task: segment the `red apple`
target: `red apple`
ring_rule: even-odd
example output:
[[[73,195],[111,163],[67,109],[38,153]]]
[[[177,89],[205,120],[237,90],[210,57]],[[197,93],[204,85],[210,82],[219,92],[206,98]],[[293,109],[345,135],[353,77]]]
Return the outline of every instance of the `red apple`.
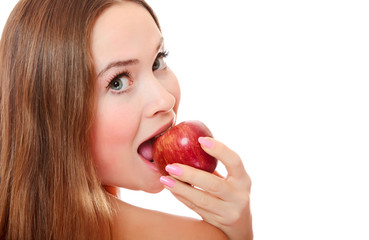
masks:
[[[217,165],[217,160],[205,152],[198,141],[198,137],[213,137],[213,136],[209,129],[202,122],[195,120],[191,121],[185,121],[173,127],[160,136],[154,141],[153,148],[153,159],[161,174],[165,175],[169,175],[165,169],[166,165],[176,163],[184,164],[213,173]]]

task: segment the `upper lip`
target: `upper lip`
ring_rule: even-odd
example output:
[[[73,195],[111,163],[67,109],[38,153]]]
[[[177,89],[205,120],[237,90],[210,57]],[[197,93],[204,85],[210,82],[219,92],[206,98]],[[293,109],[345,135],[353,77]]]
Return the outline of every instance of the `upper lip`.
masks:
[[[165,124],[157,130],[151,135],[142,142],[145,142],[153,138],[157,137],[172,127],[175,123],[175,118],[174,118],[169,121],[169,122]]]

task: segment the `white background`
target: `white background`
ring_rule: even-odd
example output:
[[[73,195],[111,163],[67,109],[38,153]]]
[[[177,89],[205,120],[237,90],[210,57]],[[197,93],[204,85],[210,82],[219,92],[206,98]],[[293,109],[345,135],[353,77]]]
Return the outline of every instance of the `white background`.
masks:
[[[148,0],[158,15],[170,55],[168,62],[179,78],[182,90],[182,99],[178,121],[197,119],[206,123],[216,137],[238,152],[253,180],[252,199],[255,239],[267,240],[272,239],[294,240],[299,239],[340,239],[369,240],[369,34],[369,9],[367,1],[349,0],[274,1],[270,0],[251,1],[235,0],[222,1],[212,0]],[[155,195],[140,192],[122,191],[122,199],[140,206],[198,218],[166,191]],[[0,31],[15,1],[11,0],[1,0]]]

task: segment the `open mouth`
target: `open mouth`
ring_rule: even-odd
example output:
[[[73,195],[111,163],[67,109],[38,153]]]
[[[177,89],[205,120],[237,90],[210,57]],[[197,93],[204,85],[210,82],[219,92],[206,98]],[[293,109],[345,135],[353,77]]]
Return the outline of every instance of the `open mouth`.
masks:
[[[140,145],[138,149],[138,153],[146,160],[153,163],[153,152],[152,147],[155,140],[155,137],[144,142]]]
[[[175,121],[173,119],[172,121],[165,125],[159,129],[147,140],[140,144],[137,151],[139,155],[140,155],[146,160],[152,163],[154,163],[153,156],[153,146],[155,139],[162,135],[163,134],[167,131],[173,126]]]

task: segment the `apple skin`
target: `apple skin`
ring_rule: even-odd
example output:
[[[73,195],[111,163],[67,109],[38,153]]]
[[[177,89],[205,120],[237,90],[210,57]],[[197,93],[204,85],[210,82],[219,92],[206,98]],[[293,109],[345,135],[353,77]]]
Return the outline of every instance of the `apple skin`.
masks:
[[[153,159],[159,171],[163,175],[169,175],[165,168],[167,164],[179,163],[191,166],[208,172],[213,173],[217,165],[217,159],[216,159],[205,152],[198,141],[198,137],[213,137],[212,133],[205,124],[197,120],[193,120],[189,121],[185,121],[173,127],[160,136],[154,141],[153,148]]]

